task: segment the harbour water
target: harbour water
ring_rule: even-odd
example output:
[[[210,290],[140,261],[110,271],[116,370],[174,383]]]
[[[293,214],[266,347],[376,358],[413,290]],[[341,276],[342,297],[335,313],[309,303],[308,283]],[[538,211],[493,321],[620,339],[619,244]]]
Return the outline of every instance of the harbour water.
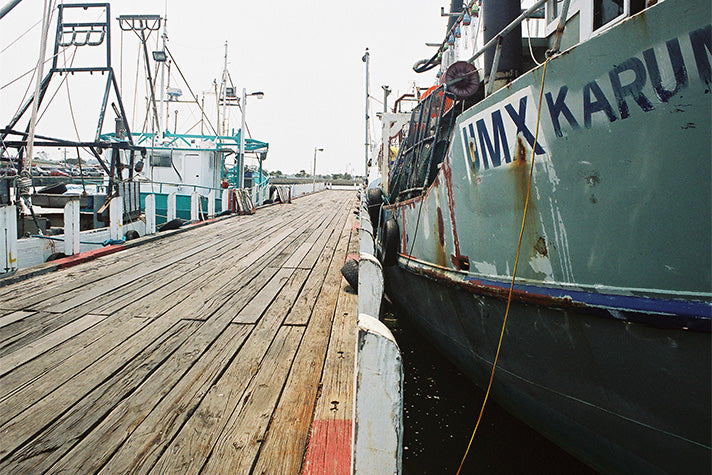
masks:
[[[484,393],[459,371],[410,325],[406,318],[401,318],[387,302],[383,308],[384,321],[393,333],[401,349],[405,373],[404,390],[405,394],[404,413],[405,429],[403,459],[404,474],[445,474],[456,473],[475,424]],[[490,398],[476,437],[461,473],[495,474],[524,473],[533,471],[554,474],[594,474],[594,471],[508,413]]]

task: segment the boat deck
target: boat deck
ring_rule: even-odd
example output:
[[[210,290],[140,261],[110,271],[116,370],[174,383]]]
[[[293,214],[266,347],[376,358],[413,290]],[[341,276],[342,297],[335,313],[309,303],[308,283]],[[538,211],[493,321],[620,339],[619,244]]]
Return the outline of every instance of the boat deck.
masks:
[[[354,345],[357,299],[339,272],[346,257],[359,249],[353,211],[357,200],[353,191],[327,191],[263,209],[250,216],[235,216],[69,268],[3,287],[0,296],[0,473],[29,472],[101,473],[150,472],[173,473],[299,473],[309,445],[311,460],[351,463],[343,441],[351,438]],[[308,443],[312,431],[321,441]]]

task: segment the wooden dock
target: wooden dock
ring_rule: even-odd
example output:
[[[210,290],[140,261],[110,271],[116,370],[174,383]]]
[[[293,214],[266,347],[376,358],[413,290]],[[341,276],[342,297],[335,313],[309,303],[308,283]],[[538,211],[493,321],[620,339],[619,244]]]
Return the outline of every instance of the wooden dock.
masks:
[[[256,215],[232,217],[72,267],[0,288],[0,473],[288,473],[310,472],[349,473],[354,351],[357,299],[339,272],[347,255],[359,253],[355,222],[356,194],[352,191],[328,191],[258,210]]]

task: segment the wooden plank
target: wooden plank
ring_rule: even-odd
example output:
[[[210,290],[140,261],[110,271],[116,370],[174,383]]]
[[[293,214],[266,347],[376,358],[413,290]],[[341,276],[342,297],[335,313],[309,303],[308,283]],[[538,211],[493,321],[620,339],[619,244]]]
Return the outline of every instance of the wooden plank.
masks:
[[[242,323],[253,324],[257,322],[267,308],[280,292],[293,273],[293,269],[289,269],[281,268],[275,275],[258,293],[247,305],[240,310],[237,315],[232,321],[234,323]]]
[[[69,473],[86,472],[96,472],[103,468],[105,473],[127,473],[127,469],[115,470],[116,464],[141,460],[143,453],[131,450],[127,461],[121,454],[136,440],[148,440],[150,449],[156,449],[162,446],[160,441],[181,426],[183,420],[193,413],[192,405],[203,396],[231,359],[251,329],[247,326],[232,326],[219,335],[205,328],[206,324],[199,322],[192,322],[201,328],[189,339],[153,374],[141,386],[137,391],[117,405],[109,415],[52,467],[52,471]]]
[[[84,290],[72,283],[51,304],[61,320],[106,306],[97,296],[129,302],[133,299],[161,301],[161,317],[149,322],[129,318],[133,315],[117,305],[110,311],[117,312],[81,334],[53,347],[0,378],[0,414],[7,418],[0,421],[0,459],[14,464],[0,465],[0,470],[89,472],[102,469],[108,473],[154,470],[172,458],[173,451],[193,447],[185,454],[198,454],[194,465],[200,471],[209,453],[199,452],[202,443],[216,454],[208,463],[219,465],[223,453],[232,453],[235,442],[240,447],[238,464],[270,464],[267,453],[279,447],[271,431],[290,422],[300,435],[288,451],[287,467],[299,469],[316,396],[316,385],[323,365],[339,367],[339,362],[324,362],[323,355],[330,334],[341,330],[330,328],[337,291],[330,276],[321,280],[308,270],[282,266],[309,259],[338,274],[343,258],[340,254],[346,230],[329,228],[347,222],[344,211],[352,194],[332,193],[299,201],[299,206],[281,207],[272,214],[275,221],[285,218],[294,223],[282,234],[260,232],[259,220],[250,221],[252,239],[235,244],[234,226],[225,226],[210,235],[221,242],[176,259],[185,250],[173,244],[145,257],[146,264],[112,276],[109,269],[101,269],[102,278],[95,280],[81,271],[74,276],[93,287]],[[326,301],[317,305],[308,326],[279,329],[287,313],[312,277]],[[300,343],[293,366],[306,375],[307,382],[298,382],[292,372],[286,376],[295,351],[283,352],[282,333],[313,335],[320,342]],[[237,317],[262,315],[248,340],[228,336],[236,328],[250,328],[229,323]],[[204,359],[222,337],[226,340],[225,352],[220,363]],[[34,294],[13,299],[18,304],[42,305],[43,289]],[[100,337],[95,328],[106,327],[116,318],[123,330]],[[288,401],[306,402],[306,417],[295,419],[305,408],[287,409]],[[203,229],[184,233],[182,243],[188,245],[192,234],[201,244]],[[22,383],[18,376],[28,369],[30,381]],[[287,379],[285,394],[281,394],[282,383],[268,384]],[[186,317],[205,321],[188,323],[179,321]],[[149,298],[146,287],[152,285],[156,293]],[[279,399],[273,423],[269,416]],[[159,343],[178,337],[165,348]],[[244,257],[234,254],[252,248]],[[5,382],[12,382],[11,390],[5,391]],[[244,428],[243,436],[231,429]],[[57,286],[57,279],[45,282]],[[333,334],[333,346],[340,337]],[[82,350],[80,341],[90,344]]]
[[[286,229],[262,243],[231,269],[232,275],[224,273],[220,280],[214,280],[210,282],[199,292],[193,292],[177,305],[170,309],[167,314],[178,315],[182,318],[192,318],[207,319],[211,317],[215,311],[229,303],[234,317],[242,308],[279,269],[273,268],[268,272],[263,272],[264,268],[273,264],[275,260],[274,255],[284,249],[297,244],[287,238],[292,231],[291,229]],[[253,290],[253,294],[242,294],[238,291],[248,286]],[[257,280],[260,286],[256,288],[252,279],[258,275],[262,278]],[[236,301],[232,300],[233,295],[242,301],[238,307]],[[244,295],[251,295],[248,299],[244,301]]]
[[[307,452],[302,474],[319,474],[323,473],[348,474],[351,468],[351,448],[353,413],[355,346],[357,315],[357,296],[346,291],[348,283],[342,278],[333,324],[320,385],[321,389],[316,403]],[[348,250],[358,243],[357,233],[352,227]]]
[[[210,315],[204,302],[199,302],[200,298],[209,298],[213,289],[226,285],[237,278],[236,274],[248,268],[255,262],[255,257],[259,258],[268,252],[281,249],[280,244],[284,241],[288,244],[288,238],[293,228],[285,228],[278,235],[273,235],[265,241],[251,241],[247,247],[227,259],[223,258],[219,265],[209,269],[197,270],[189,275],[181,274],[180,278],[173,281],[166,285],[161,286],[162,290],[161,294],[145,294],[138,296],[126,306],[123,310],[147,316],[155,316],[175,307],[179,303],[186,298],[192,299],[180,308],[190,310],[190,314],[183,315],[183,318],[207,319]],[[104,311],[112,311],[112,307],[103,306],[99,310]],[[201,309],[201,315],[194,315],[194,309]],[[212,298],[211,303],[217,302]],[[298,215],[295,220],[299,219]]]
[[[335,419],[352,419],[353,393],[356,330],[357,318],[357,296],[345,291],[346,281],[342,280],[337,307],[335,312],[333,325],[321,380],[322,390],[315,411],[314,420]]]
[[[285,315],[268,312],[258,323],[242,349],[220,380],[210,390],[195,412],[199,417],[194,417],[188,420],[165,454],[170,454],[170,461],[164,460],[160,462],[163,471],[168,471],[171,464],[182,472],[188,472],[200,469],[209,451],[222,431],[230,415],[243,399],[243,392],[256,373],[264,366],[263,358],[279,329]],[[203,460],[194,458],[196,453],[205,453]],[[144,460],[141,467],[149,467],[148,460]],[[275,269],[265,268],[270,273]],[[132,470],[138,467],[132,466]]]
[[[314,223],[314,229],[318,230],[318,232],[313,232],[305,241],[287,260],[282,267],[292,268],[296,268],[311,249],[322,234],[330,230],[330,225],[332,221],[337,219],[339,215],[338,208],[337,208],[325,213],[322,220]]]
[[[0,329],[0,357],[7,355],[24,347],[50,333],[82,317],[83,313],[54,314],[42,312],[38,312],[33,315],[13,324]]]
[[[189,232],[174,236],[169,236],[163,240],[148,244],[141,248],[141,253],[134,252],[126,254],[122,251],[73,268],[45,275],[38,278],[45,281],[36,292],[29,291],[35,283],[35,279],[10,286],[6,289],[9,295],[2,303],[2,307],[21,308],[44,303],[51,298],[61,301],[67,298],[61,296],[104,280],[109,277],[115,278],[119,274],[131,275],[136,265],[150,263],[159,264],[176,258],[176,248],[183,251],[187,248],[192,251],[187,254],[192,255],[212,246],[221,241],[213,238],[225,230],[216,223],[216,228],[211,227],[201,228],[199,233]],[[241,233],[238,228],[234,234],[239,236]],[[17,285],[21,292],[13,292]],[[253,223],[255,227],[259,228],[259,223]],[[13,299],[13,293],[18,296]],[[66,276],[72,277],[67,281]]]
[[[317,392],[333,318],[341,279],[340,268],[348,245],[350,221],[346,220],[344,229],[339,230],[340,238],[325,281],[296,356],[288,379],[278,405],[275,411],[259,455],[253,469],[254,473],[296,473],[300,470],[307,443]]]
[[[341,234],[337,231],[330,234],[329,240],[325,242],[307,280],[296,300],[287,317],[285,324],[294,325],[306,325],[309,319],[325,280],[333,258],[334,250],[340,238]],[[339,230],[345,221],[346,217],[342,214],[339,224]]]
[[[11,324],[19,321],[36,313],[32,311],[13,311],[15,312],[10,312],[1,317],[0,318],[0,328],[4,327]],[[0,335],[0,340],[4,339]]]
[[[41,338],[14,352],[0,358],[0,375],[5,374],[19,366],[29,361],[68,339],[105,319],[106,315],[86,315]]]
[[[0,379],[0,424],[4,423],[35,402],[50,393],[114,348],[125,343],[134,334],[150,322],[146,319],[141,319],[128,316],[112,316],[71,339],[10,372]]]
[[[203,469],[204,473],[248,473],[259,450],[273,412],[302,336],[303,329],[298,327],[284,327],[278,333],[269,352],[263,361],[261,369],[240,400],[242,407],[234,411]],[[169,469],[165,473],[177,473]]]
[[[91,435],[71,452],[61,466],[92,467],[96,465],[103,468],[105,473],[148,472],[167,445],[191,416],[204,417],[195,409],[209,390],[214,387],[216,380],[224,371],[226,366],[241,347],[252,327],[243,325],[231,325],[223,320],[222,322],[210,321],[203,323],[201,329],[187,344],[195,344],[209,336],[216,337],[221,328],[224,329],[210,349],[181,377],[179,381],[168,386],[169,391],[156,406],[145,408],[144,398],[153,399],[150,392],[131,401],[126,401],[136,414],[129,420],[132,424],[131,430],[127,430],[122,419],[109,418],[99,429],[96,435]],[[98,437],[101,433],[112,434],[109,441]],[[97,457],[96,451],[103,455]]]
[[[216,237],[222,238],[228,236],[239,241],[244,230],[252,232],[261,228],[265,221],[245,217],[238,220],[232,219],[217,222],[196,232],[187,232],[166,237],[158,241],[148,243],[143,245],[140,252],[121,252],[103,257],[99,260],[85,263],[78,266],[41,276],[6,287],[0,299],[0,308],[10,304],[14,308],[22,308],[44,300],[46,296],[73,290],[124,271],[130,271],[136,264],[143,263],[146,259],[146,255],[155,256],[160,260],[174,252],[172,248],[184,247],[189,244],[193,246],[220,241]],[[282,207],[266,210],[261,216],[279,217]]]
[[[138,333],[126,347],[116,348],[99,359],[71,379],[66,381],[50,394],[40,400],[0,427],[0,432],[3,436],[0,448],[0,460],[26,443],[40,431],[62,414],[76,404],[76,402],[91,392],[99,385],[122,368],[128,363],[147,350],[155,347],[175,331],[168,331],[174,327],[179,329],[186,325],[164,319],[153,322]]]
[[[0,465],[0,472],[11,469],[18,472],[33,472],[38,473],[47,471],[54,462],[79,442],[85,432],[89,431],[96,423],[104,418],[106,413],[123,401],[158,367],[163,367],[164,360],[173,354],[176,350],[200,324],[196,322],[180,322],[144,349],[124,366],[112,377],[101,382],[85,395],[76,395],[71,409],[36,434],[30,442],[15,452]],[[65,469],[65,473],[76,473],[94,471],[96,467],[84,466]],[[113,435],[105,433],[106,438]],[[96,457],[101,452],[95,452]]]
[[[252,233],[245,235],[245,241],[237,241],[232,238],[222,240],[226,246],[217,246],[199,254],[188,258],[172,266],[169,272],[158,272],[147,275],[119,290],[115,290],[106,295],[104,299],[98,298],[92,313],[112,313],[127,306],[132,307],[139,305],[139,300],[145,298],[150,299],[154,289],[161,287],[162,293],[168,293],[180,289],[187,291],[186,284],[198,284],[200,276],[212,269],[228,268],[235,263],[234,259],[240,259],[242,254],[249,254],[253,250],[249,246],[254,244],[255,238],[264,232],[260,229],[255,229]],[[229,260],[225,259],[225,255],[234,257]],[[141,314],[142,310],[136,310],[136,314]],[[209,274],[202,279],[212,278]],[[151,312],[156,315],[161,312]],[[150,309],[152,304],[148,303]]]
[[[187,401],[179,399],[184,397],[185,391],[181,390],[176,392],[172,400],[170,395],[164,398],[165,404],[179,405],[184,409],[176,410],[163,409],[163,400],[160,408],[150,414],[141,426],[147,429],[138,428],[123,444],[116,454],[108,463],[105,468],[109,472],[131,470],[146,471],[161,453],[163,448],[180,428],[181,424],[175,424],[173,419],[166,417],[167,412],[197,413],[202,415],[204,411],[196,411],[195,407],[200,401],[204,393],[199,391],[197,396]],[[251,300],[279,269],[267,266],[266,259],[263,259],[262,268],[258,270],[257,274],[248,284],[241,287],[229,300],[215,299],[220,302],[217,311],[200,329],[212,327],[217,332],[231,321],[242,306]],[[248,343],[255,339],[255,344],[263,346],[265,351],[271,339],[264,336],[250,337]],[[180,315],[185,313],[179,309],[172,309],[169,314]],[[240,371],[241,377],[249,377],[250,371]],[[259,359],[253,362],[255,370],[259,369]],[[247,271],[253,271],[254,266],[246,265]],[[160,434],[159,438],[155,438],[155,434]]]
[[[289,314],[297,299],[310,273],[308,269],[295,269],[289,280],[286,283],[281,291],[265,311],[265,315],[269,314],[281,316],[283,320]]]

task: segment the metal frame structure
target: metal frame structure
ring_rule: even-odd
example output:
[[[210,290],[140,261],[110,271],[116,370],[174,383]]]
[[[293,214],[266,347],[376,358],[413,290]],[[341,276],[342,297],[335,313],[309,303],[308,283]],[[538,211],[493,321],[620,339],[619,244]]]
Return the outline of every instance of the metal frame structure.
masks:
[[[94,141],[88,142],[71,141],[47,137],[36,136],[40,141],[33,142],[35,146],[54,147],[80,147],[89,149],[109,176],[109,196],[114,192],[118,193],[118,184],[122,179],[123,168],[129,168],[129,180],[133,178],[135,151],[145,155],[146,148],[134,144],[111,60],[110,7],[109,3],[78,3],[76,4],[59,4],[57,24],[52,62],[52,66],[41,82],[37,98],[38,106],[42,103],[54,74],[99,73],[107,75]],[[28,143],[29,124],[24,132],[13,130],[35,100],[34,93],[24,104],[4,129],[0,129],[0,139],[3,148],[18,148],[18,161],[16,165],[19,171],[23,169],[23,155]],[[60,67],[58,63],[60,47],[81,46],[98,47],[105,44],[105,61],[103,65],[79,67],[68,66]],[[100,137],[106,113],[106,109],[112,89],[117,98],[118,108],[112,103],[113,110],[117,115],[117,126],[121,126],[126,131],[125,136],[126,141],[103,142]],[[104,9],[104,20],[84,22],[65,21],[65,12],[69,9],[91,10]],[[120,160],[119,150],[127,150],[131,153],[129,167],[124,167]],[[100,155],[106,147],[112,149],[111,163],[108,167]],[[18,140],[4,140],[10,135],[21,136]]]

